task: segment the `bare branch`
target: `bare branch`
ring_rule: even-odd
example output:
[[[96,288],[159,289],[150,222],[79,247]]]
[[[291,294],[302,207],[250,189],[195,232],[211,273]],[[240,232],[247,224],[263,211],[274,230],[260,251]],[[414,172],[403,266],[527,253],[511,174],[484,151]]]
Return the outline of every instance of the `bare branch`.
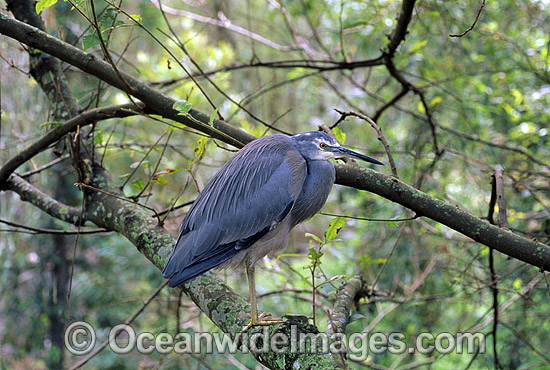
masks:
[[[472,30],[473,30],[485,5],[485,0],[483,0],[473,23],[469,28],[460,34],[451,34],[448,36],[453,37],[462,37]]]
[[[162,8],[162,11],[173,15],[184,16],[199,22],[213,25],[219,27],[225,28],[250,38],[274,49],[282,51],[290,51],[300,49],[296,46],[282,46],[264,37],[234,24],[222,14],[223,19],[216,19],[196,14],[188,11],[176,9],[160,4],[159,0],[150,0],[153,4],[159,8]]]
[[[492,307],[494,320],[493,319],[492,337],[493,347],[494,363],[495,369],[503,369],[498,359],[497,342],[497,330],[499,322],[499,310],[498,295],[499,291],[497,283],[498,283],[497,277],[494,266],[494,249],[490,248],[489,254],[488,256],[489,260],[490,278],[489,286],[491,290],[493,299]]]
[[[110,64],[97,59],[91,54],[86,53],[81,50],[31,26],[0,13],[0,33],[13,38],[25,44],[43,51],[75,66],[80,69],[141,100],[151,110],[167,118],[177,121],[236,147],[240,148],[246,143],[254,139],[255,137],[220,120],[214,120],[212,127],[209,123],[211,117],[193,108],[185,115],[181,115],[173,107],[177,101],[156,91],[134,77],[120,70],[120,75],[124,77],[125,82],[120,79]]]
[[[394,54],[397,48],[401,42],[405,39],[407,32],[408,26],[412,18],[414,7],[416,0],[403,0],[402,5],[401,12],[398,19],[396,28],[395,28],[390,37],[390,41],[387,47],[387,51],[386,52],[391,58]]]
[[[134,109],[144,108],[143,105],[136,106],[132,104],[124,104],[126,105],[109,106],[90,110],[79,115],[69,120],[62,125],[53,129],[48,132],[37,141],[21,151],[7,161],[0,169],[0,190],[4,187],[7,179],[17,168],[37,154],[47,149],[50,145],[55,143],[68,133],[76,131],[78,127],[82,127],[98,121],[116,117],[126,117],[140,113]]]
[[[408,93],[409,89],[405,88],[402,89],[402,90],[391,99],[378,108],[372,118],[376,123],[385,110],[386,110],[397,103],[398,101]]]
[[[374,128],[378,135],[378,140],[381,141],[384,147],[387,154],[393,176],[398,177],[395,162],[391,153],[390,147],[384,135],[383,135],[381,127],[369,117],[363,113],[351,111],[349,112],[344,112],[337,109],[335,110],[342,116],[341,119],[343,119],[348,116],[353,116],[357,117],[366,121]]]
[[[328,324],[325,332],[328,334],[332,332],[335,333],[344,333],[346,327],[349,321],[352,306],[357,295],[361,290],[364,284],[364,282],[359,275],[348,280],[337,290],[335,298],[334,307],[331,311]]]
[[[14,227],[21,229],[28,230],[28,233],[35,234],[52,234],[69,235],[73,235],[78,233],[83,234],[87,234],[108,233],[110,230],[102,229],[66,230],[37,228],[6,220],[0,219],[0,223],[2,223]]]
[[[507,219],[507,215],[505,202],[504,195],[503,172],[503,166],[498,165],[496,170],[494,174],[495,185],[495,189],[497,198],[497,202],[499,209],[498,227],[509,229],[509,225]]]
[[[75,207],[69,206],[62,203],[41,191],[17,175],[13,174],[6,182],[6,189],[13,191],[20,196],[21,200],[29,202],[53,217],[78,226],[81,214],[81,210]],[[84,223],[85,219],[81,221]]]
[[[70,158],[70,156],[68,155],[64,155],[53,160],[48,163],[47,163],[32,170],[19,174],[22,178],[30,177],[31,176],[47,169],[61,162]]]
[[[336,164],[337,170],[337,183],[372,192],[412,210],[419,215],[428,217],[449,227],[471,238],[476,241],[493,248],[502,253],[550,272],[550,247],[535,240],[530,240],[519,235],[490,224],[466,211],[462,210],[457,206],[448,204],[408,185],[393,176],[388,176],[369,169],[365,167],[353,167],[349,165]]]
[[[367,190],[399,203],[421,215],[425,215],[501,252],[525,262],[546,269],[550,269],[550,248],[542,243],[530,240],[490,225],[478,218],[417,190],[409,185],[365,168],[337,165],[337,183]],[[107,63],[96,60],[90,55],[34,28],[0,13],[0,32],[14,38],[31,46],[40,48],[122,89],[125,87]],[[161,115],[183,123],[238,147],[254,139],[254,137],[220,120],[214,120],[214,127],[208,125],[209,116],[194,109],[190,113],[190,117],[178,115],[177,111],[172,108],[175,101],[157,92],[128,74],[127,81],[137,87],[136,96]]]
[[[164,281],[161,285],[156,288],[153,292],[142,304],[133,314],[124,321],[124,325],[128,325],[134,321],[135,319],[154,299],[168,283],[170,281]],[[81,367],[105,348],[111,341],[111,336],[105,341],[98,347],[92,351],[89,355],[79,361],[69,368],[69,370],[77,369]],[[116,338],[122,331],[112,338],[114,341]]]
[[[457,136],[462,137],[468,140],[479,142],[485,145],[502,149],[518,153],[526,157],[532,162],[540,165],[546,167],[544,168],[550,169],[550,165],[547,163],[535,157],[522,147],[518,147],[512,146],[508,144],[502,143],[496,143],[483,139],[476,135],[472,135],[449,127],[438,124],[438,127],[445,131],[449,132]]]

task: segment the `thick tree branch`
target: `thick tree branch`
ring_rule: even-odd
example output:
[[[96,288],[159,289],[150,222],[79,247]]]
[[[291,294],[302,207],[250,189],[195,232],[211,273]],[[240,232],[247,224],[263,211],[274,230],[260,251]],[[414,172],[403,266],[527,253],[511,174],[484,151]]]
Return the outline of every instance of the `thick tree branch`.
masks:
[[[547,270],[550,266],[550,248],[542,243],[530,240],[490,225],[479,218],[430,196],[406,184],[365,168],[337,165],[337,183],[373,192],[403,205],[420,214],[442,223],[480,242],[512,257]],[[96,60],[94,57],[39,30],[0,14],[0,32],[29,45],[43,50],[100,78],[116,87],[124,90],[126,85],[118,79],[111,66],[104,62]],[[196,110],[191,109],[191,118],[179,115],[172,107],[175,101],[151,88],[128,74],[124,74],[126,79],[136,90],[136,96],[152,109],[162,115],[183,123],[238,147],[254,139],[255,137],[220,120],[214,120],[214,127],[207,125],[210,116]],[[413,1],[404,1],[404,9],[412,13]]]
[[[352,306],[354,303],[356,297],[362,289],[364,283],[359,275],[349,280],[337,290],[333,309],[330,314],[329,323],[326,329],[327,335],[331,331],[335,333],[344,333],[346,327],[349,321],[351,314]]]
[[[41,191],[20,177],[14,174],[8,179],[6,189],[13,191],[19,195],[22,201],[26,201],[34,205],[48,214],[53,217],[78,226],[81,214],[81,210],[75,207],[69,206],[62,203]],[[85,218],[82,219],[82,225],[85,221]]]
[[[138,250],[158,268],[162,269],[175,243],[174,238],[140,207],[111,196],[105,193],[85,190],[87,218],[98,226],[115,231],[123,235],[136,246]],[[218,327],[235,339],[239,332],[250,321],[250,304],[211,273],[206,273],[185,284],[181,288],[213,322]],[[272,369],[283,369],[288,368],[285,364],[291,364],[294,368],[307,369],[335,369],[344,368],[338,365],[339,358],[330,354],[308,353],[302,354],[286,352],[280,353],[269,352],[265,353],[254,353],[255,357],[265,365]],[[108,173],[99,167],[95,167],[92,178],[95,186],[105,185],[103,190],[117,194],[121,192],[114,184]],[[288,322],[270,328],[269,338],[277,330],[290,331],[291,325],[295,325],[298,332],[308,333],[315,329],[306,323],[298,323]]]
[[[407,32],[408,26],[412,18],[414,7],[416,0],[403,0],[402,5],[401,12],[398,19],[397,25],[390,37],[390,41],[387,47],[387,51],[386,52],[391,58],[394,54],[397,48],[401,42],[405,39]]]
[[[337,183],[372,192],[412,210],[420,216],[424,216],[441,223],[479,242],[507,255],[550,272],[550,247],[535,240],[530,240],[506,230],[490,224],[485,220],[475,216],[468,212],[460,209],[457,205],[450,205],[439,199],[433,197],[393,177],[382,174],[364,167],[337,164]]]
[[[124,80],[119,77],[110,64],[96,58],[91,54],[86,53],[81,50],[31,26],[0,13],[0,33],[13,38],[29,46],[36,48],[56,57],[76,67],[141,100],[149,109],[158,114],[191,127],[239,148],[256,137],[251,135],[220,120],[214,120],[213,127],[209,125],[210,116],[192,108],[187,115],[181,115],[173,107],[177,101],[153,89],[134,77],[122,71],[120,73]]]

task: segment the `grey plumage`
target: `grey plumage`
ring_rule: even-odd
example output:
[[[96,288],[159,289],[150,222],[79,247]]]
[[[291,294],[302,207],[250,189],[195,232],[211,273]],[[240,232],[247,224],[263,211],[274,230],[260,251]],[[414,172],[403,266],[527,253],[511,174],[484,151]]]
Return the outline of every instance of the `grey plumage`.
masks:
[[[270,252],[280,250],[286,246],[289,232],[293,227],[315,215],[324,204],[335,180],[335,167],[327,159],[349,156],[375,163],[382,164],[376,160],[344,148],[327,133],[315,131],[292,136],[274,134],[255,140],[244,147],[217,172],[199,195],[182,222],[179,238],[170,258],[163,271],[163,277],[170,279],[170,287],[179,285],[217,266],[226,267],[246,266],[248,272],[252,301],[254,264]],[[253,306],[253,321],[256,312]]]

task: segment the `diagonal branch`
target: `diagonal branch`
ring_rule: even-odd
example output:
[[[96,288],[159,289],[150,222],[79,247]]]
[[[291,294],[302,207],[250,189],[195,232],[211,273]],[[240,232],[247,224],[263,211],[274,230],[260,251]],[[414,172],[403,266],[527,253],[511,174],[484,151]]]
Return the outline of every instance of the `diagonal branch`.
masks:
[[[542,243],[530,240],[490,225],[481,219],[420,191],[398,180],[365,168],[360,169],[349,165],[337,165],[337,183],[373,192],[445,225],[503,253],[535,266],[550,270],[550,248]],[[0,33],[5,34],[33,47],[39,48],[123,90],[125,86],[118,78],[107,63],[97,60],[92,56],[41,31],[0,13]],[[194,109],[190,110],[190,116],[181,116],[172,108],[175,101],[151,88],[130,75],[125,74],[126,80],[136,88],[136,96],[155,112],[182,123],[237,147],[254,139],[255,137],[220,120],[214,120],[213,127],[208,125],[209,116]],[[411,1],[405,1],[410,7]]]
[[[71,230],[51,229],[37,228],[6,220],[0,219],[0,223],[8,225],[17,228],[16,230],[22,229],[28,231],[24,231],[32,234],[50,234],[69,235],[78,234],[76,233],[83,234],[87,234],[108,233],[109,231],[105,229],[91,229]]]
[[[75,207],[69,206],[62,203],[41,191],[17,175],[13,174],[7,181],[7,190],[13,191],[19,195],[22,201],[28,202],[47,213],[53,217],[78,226],[81,214],[81,210]],[[82,225],[85,221],[85,217],[82,221]]]
[[[162,269],[170,253],[175,240],[157,221],[148,215],[138,205],[126,202],[102,192],[94,192],[85,190],[86,212],[88,219],[100,227],[115,231],[123,235],[136,246],[138,250],[158,268]],[[232,338],[238,338],[239,331],[250,321],[250,307],[249,303],[212,274],[207,272],[180,287],[211,320],[217,326]],[[317,364],[319,369],[338,369],[343,368],[335,362],[339,360],[329,353],[317,353],[313,352],[302,354],[269,351],[265,353],[253,353],[256,358],[265,365],[273,369],[284,369],[280,364],[296,363],[295,368],[312,368],[310,364]],[[104,185],[104,190],[115,194],[120,192],[106,171],[99,167],[93,167],[93,175],[88,177],[94,180],[93,185],[98,186]],[[294,324],[299,332],[311,332],[311,328],[306,322],[302,324]],[[290,329],[290,323],[274,326],[269,336],[273,335],[273,330],[283,330]]]
[[[126,117],[140,113],[134,109],[141,109],[146,108],[141,104],[137,106],[130,103],[131,104],[109,106],[93,109],[83,113],[69,120],[62,125],[51,130],[34,143],[19,152],[5,163],[0,169],[0,190],[4,187],[7,179],[18,167],[62,138],[67,134],[85,126],[99,121],[116,117]]]
[[[234,24],[228,19],[222,15],[224,19],[216,19],[196,14],[188,11],[172,8],[165,5],[161,5],[159,0],[150,0],[153,4],[164,12],[174,15],[187,17],[196,21],[227,29],[245,36],[272,48],[281,51],[287,51],[298,50],[299,46],[286,46],[280,45],[260,35],[243,28]]]
[[[354,303],[356,297],[360,292],[364,284],[361,276],[357,276],[350,279],[337,290],[334,305],[329,318],[329,324],[327,325],[326,332],[328,335],[331,331],[334,333],[344,333],[346,327],[349,322],[351,314],[352,306]]]
[[[389,56],[391,58],[400,44],[405,38],[407,33],[408,26],[412,18],[414,7],[416,0],[403,0],[402,5],[401,12],[398,19],[396,27],[390,36],[390,41],[387,47],[387,51],[386,52]]]
[[[451,34],[448,36],[453,37],[461,37],[465,35],[469,32],[474,28],[476,24],[485,5],[485,0],[483,0],[481,5],[478,11],[474,21],[470,27],[461,33],[459,34]]]
[[[456,205],[448,204],[441,200],[433,197],[393,177],[362,167],[337,164],[337,183],[372,192],[412,210],[418,215],[427,217],[440,223],[502,253],[550,272],[550,246],[546,245],[535,240],[530,240],[507,230],[491,225],[487,221],[475,216],[468,212],[461,209]]]
[[[187,114],[183,115],[172,107],[177,101],[158,92],[134,77],[122,71],[119,72],[125,81],[121,80],[110,64],[96,58],[91,54],[86,53],[81,50],[31,26],[11,18],[0,12],[0,33],[15,39],[29,46],[36,48],[56,57],[80,69],[85,72],[98,78],[140,100],[152,111],[163,116],[205,133],[236,147],[241,147],[246,143],[254,139],[255,137],[221,120],[214,120],[213,125],[209,124],[210,116],[192,108]]]

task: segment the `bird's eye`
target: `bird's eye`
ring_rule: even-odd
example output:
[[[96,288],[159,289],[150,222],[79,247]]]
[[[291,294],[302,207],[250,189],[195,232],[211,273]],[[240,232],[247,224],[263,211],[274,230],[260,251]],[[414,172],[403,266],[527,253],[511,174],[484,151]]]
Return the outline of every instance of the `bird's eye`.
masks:
[[[322,142],[319,144],[319,146],[321,149],[325,149],[327,145],[326,143]]]

